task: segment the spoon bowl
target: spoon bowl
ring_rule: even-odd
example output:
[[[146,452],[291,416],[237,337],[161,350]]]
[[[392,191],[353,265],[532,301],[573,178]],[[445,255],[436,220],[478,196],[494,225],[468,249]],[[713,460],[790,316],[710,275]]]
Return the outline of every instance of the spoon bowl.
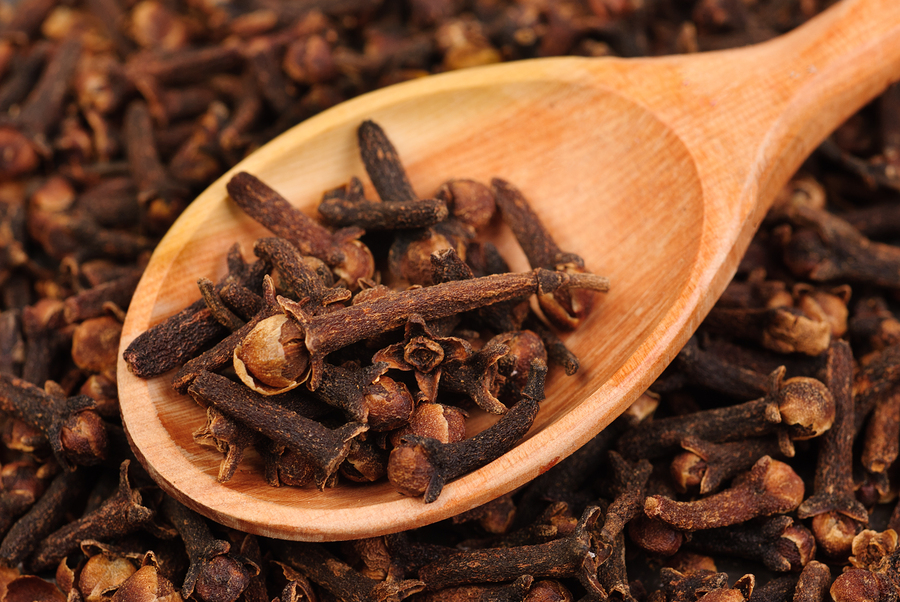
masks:
[[[584,256],[587,269],[610,278],[611,290],[599,299],[591,316],[565,340],[581,361],[581,369],[572,378],[552,369],[539,415],[525,440],[498,460],[445,486],[436,503],[400,496],[388,482],[364,485],[342,483],[330,489],[270,487],[263,482],[262,459],[249,453],[231,481],[216,482],[221,455],[194,444],[192,432],[205,423],[205,410],[171,388],[171,373],[145,381],[132,375],[120,355],[118,377],[123,422],[136,455],[166,492],[217,522],[260,535],[297,540],[337,540],[361,538],[413,528],[458,514],[524,484],[572,453],[629,406],[674,357],[723,290],[776,192],[829,131],[900,76],[900,5],[892,0],[845,0],[795,32],[756,47],[694,56],[639,60],[560,58],[511,63],[441,75],[394,86],[348,101],[301,124],[252,154],[198,197],[160,243],[135,294],[123,329],[122,350],[139,334],[199,298],[195,280],[224,276],[227,247],[239,241],[248,255],[254,241],[269,232],[244,215],[228,198],[224,184],[239,170],[254,174],[308,214],[313,214],[323,191],[365,173],[357,154],[356,127],[367,118],[382,125],[397,148],[416,191],[425,198],[449,178],[504,178],[523,191],[561,247]],[[529,269],[526,260],[506,228],[497,228],[493,239],[515,271]],[[478,414],[468,424],[469,435],[484,429],[497,418]]]

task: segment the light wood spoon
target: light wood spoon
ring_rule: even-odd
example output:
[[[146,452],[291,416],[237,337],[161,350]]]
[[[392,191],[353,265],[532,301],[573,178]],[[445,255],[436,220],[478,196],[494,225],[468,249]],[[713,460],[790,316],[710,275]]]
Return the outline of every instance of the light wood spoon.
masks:
[[[205,412],[189,398],[173,393],[170,374],[146,381],[134,377],[120,358],[118,376],[122,417],[135,452],[163,489],[199,512],[226,525],[261,535],[298,540],[338,540],[366,537],[413,528],[455,515],[510,491],[552,467],[600,431],[636,399],[674,357],[724,289],[777,191],[832,129],[900,77],[900,3],[896,0],[844,0],[797,30],[764,44],[730,51],[650,59],[549,58],[459,71],[400,84],[353,99],[302,123],[252,154],[198,197],[157,247],[129,309],[121,343],[122,350],[141,332],[199,298],[196,279],[224,275],[226,249],[238,240],[249,255],[254,239],[268,234],[228,200],[224,185],[237,170],[256,175],[311,215],[323,191],[364,173],[354,135],[360,122],[371,118],[383,126],[397,148],[419,195],[429,195],[447,178],[505,179],[523,190],[561,246],[584,257],[588,268],[611,279],[611,291],[601,298],[589,320],[566,340],[582,362],[574,378],[551,371],[546,400],[527,439],[492,464],[449,484],[434,504],[401,496],[386,482],[373,485],[340,484],[332,489],[270,487],[263,482],[261,460],[250,456],[228,484],[216,483],[220,454],[196,446],[191,433],[205,422]],[[502,232],[499,246],[517,271],[528,267],[510,234]],[[476,416],[470,432],[485,429],[492,419]]]

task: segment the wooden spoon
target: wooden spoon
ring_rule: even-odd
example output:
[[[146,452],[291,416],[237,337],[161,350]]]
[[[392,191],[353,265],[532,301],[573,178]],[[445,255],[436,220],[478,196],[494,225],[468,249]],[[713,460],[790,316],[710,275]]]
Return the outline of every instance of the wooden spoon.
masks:
[[[587,322],[566,340],[582,362],[574,378],[551,372],[546,400],[527,439],[495,462],[446,486],[435,504],[401,496],[387,482],[371,485],[343,484],[323,492],[310,488],[271,488],[263,482],[260,458],[250,456],[228,484],[215,482],[220,456],[193,443],[191,432],[204,423],[204,411],[190,399],[173,393],[170,374],[146,381],[134,377],[120,358],[118,373],[122,417],[135,452],[163,489],[208,517],[241,530],[284,539],[337,540],[367,537],[421,526],[470,509],[526,483],[576,450],[629,406],[675,356],[724,289],[777,191],[829,132],[900,76],[900,3],[895,0],[845,0],[795,31],[758,46],[705,54],[648,59],[549,58],[459,71],[396,85],[353,99],[302,123],[252,154],[200,195],[174,225],[155,252],[131,304],[123,331],[122,350],[142,331],[198,299],[197,278],[223,276],[226,249],[238,240],[249,255],[254,239],[268,234],[228,200],[224,185],[237,170],[255,174],[311,215],[323,191],[365,173],[358,156],[354,131],[364,119],[374,119],[387,130],[421,195],[429,195],[449,177],[504,178],[523,190],[561,246],[583,256],[589,269],[610,278],[612,285]],[[528,268],[511,235],[501,233],[500,248],[518,271]],[[469,430],[484,429],[492,420],[478,415]]]

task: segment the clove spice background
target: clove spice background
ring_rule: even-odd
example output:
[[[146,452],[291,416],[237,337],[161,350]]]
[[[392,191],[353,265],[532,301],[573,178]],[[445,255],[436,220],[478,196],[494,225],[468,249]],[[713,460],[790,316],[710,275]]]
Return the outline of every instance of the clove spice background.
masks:
[[[504,60],[564,54],[637,56],[712,50],[762,41],[797,26],[831,3],[820,0],[350,0],[279,2],[260,0],[24,0],[0,6],[0,421],[0,601],[109,600],[301,601],[306,600],[622,600],[644,602],[736,602],[897,600],[900,590],[898,479],[900,438],[900,327],[897,316],[900,282],[900,88],[894,87],[850,119],[819,148],[781,193],[720,301],[674,363],[628,412],[578,452],[522,489],[450,520],[404,533],[337,544],[282,543],[226,529],[189,511],[161,493],[131,456],[118,423],[115,364],[121,320],[150,251],[192,197],[253,149],[306,117],[365,91],[421,75]],[[437,417],[449,433],[455,419],[449,410]],[[550,370],[577,370],[577,358],[570,358]]]

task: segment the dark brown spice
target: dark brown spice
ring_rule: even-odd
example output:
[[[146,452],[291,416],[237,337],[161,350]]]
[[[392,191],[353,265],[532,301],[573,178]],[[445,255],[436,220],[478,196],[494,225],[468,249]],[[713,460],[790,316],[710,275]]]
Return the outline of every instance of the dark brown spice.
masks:
[[[781,446],[777,437],[769,436],[722,443],[713,443],[694,437],[688,437],[682,440],[681,445],[686,451],[673,458],[670,470],[676,487],[681,493],[697,487],[701,494],[708,494],[718,489],[722,484],[743,471],[748,469],[760,458],[766,455],[777,458],[781,456]]]
[[[646,494],[647,482],[653,467],[648,460],[642,460],[632,465],[614,451],[609,451],[609,458],[613,468],[614,476],[613,490],[615,494],[615,498],[606,511],[599,537],[607,548],[604,553],[611,552],[616,540],[624,529],[626,524],[641,512]]]
[[[248,68],[254,75],[257,82],[257,86],[266,102],[278,113],[283,113],[289,110],[294,100],[296,88],[286,76],[279,63],[278,59],[283,49],[281,44],[278,40],[271,37],[260,37],[248,42],[244,52]]]
[[[686,548],[709,554],[722,554],[761,562],[770,570],[783,572],[792,571],[799,571],[809,564],[816,552],[816,542],[812,534],[806,527],[795,523],[789,516],[780,515],[758,521],[752,521],[738,525],[695,531],[689,541],[684,544]]]
[[[784,261],[795,274],[817,281],[844,279],[854,282],[868,282],[887,287],[897,287],[897,264],[900,254],[896,247],[871,241],[845,221],[823,210],[798,207],[792,215],[792,221],[803,227],[793,234],[785,251]]]
[[[186,362],[176,374],[173,380],[173,388],[180,393],[184,394],[192,381],[201,371],[213,371],[221,369],[233,361],[234,351],[244,338],[262,321],[274,315],[279,311],[274,302],[274,285],[267,275],[263,284],[266,305],[245,323],[214,346]],[[227,284],[220,290],[225,291],[231,284]],[[260,303],[264,302],[260,298]]]
[[[13,63],[11,72],[7,75],[6,80],[0,88],[0,111],[6,113],[12,106],[21,102],[32,88],[38,78],[50,51],[50,46],[46,43],[37,42],[30,49],[23,49],[17,61]]]
[[[831,570],[826,564],[813,560],[808,563],[804,568],[801,574],[795,590],[793,602],[821,602],[826,599],[826,594],[832,582]]]
[[[123,309],[127,308],[132,295],[138,284],[142,271],[137,269],[116,279],[99,284],[69,297],[64,301],[63,310],[66,321],[70,323],[80,322],[87,319],[100,317],[105,314],[110,304]]]
[[[408,435],[401,437],[401,445],[392,451],[388,466],[388,478],[401,493],[415,496],[424,494],[424,503],[431,503],[437,499],[445,483],[492,461],[504,454],[522,438],[531,426],[538,410],[539,402],[543,400],[544,381],[548,367],[537,360],[532,363],[528,382],[518,402],[508,410],[498,422],[475,436],[456,443],[442,443],[434,439]]]
[[[779,353],[791,353],[798,352],[813,356],[819,355],[827,349],[831,339],[831,326],[827,321],[811,318],[798,308],[784,307],[737,309],[721,308],[715,307],[709,314],[704,327],[716,332],[728,331],[729,335],[741,338],[758,340],[763,346]]]
[[[696,570],[683,573],[674,569],[663,567],[660,571],[661,590],[664,595],[663,600],[670,602],[686,602],[690,600],[698,600],[708,593],[713,591],[725,589],[727,586],[728,578],[727,574],[708,570]]]
[[[217,478],[218,482],[226,482],[232,478],[243,458],[245,450],[259,439],[258,435],[243,425],[229,418],[214,407],[208,407],[207,412],[207,421],[205,425],[193,433],[194,441],[201,445],[213,448],[224,454]]]
[[[696,337],[692,337],[676,357],[675,363],[680,373],[687,377],[690,381],[701,386],[741,399],[755,399],[766,394],[770,383],[766,375],[724,361],[717,355],[701,349]]]
[[[223,302],[213,282],[207,278],[202,277],[196,282],[204,301],[212,316],[224,327],[233,332],[238,330],[245,325],[244,321],[234,314]]]
[[[154,52],[138,53],[132,54],[126,65],[129,76],[136,80],[149,77],[161,84],[191,83],[202,80],[210,74],[229,70],[241,63],[241,47],[235,42],[183,50],[177,53]]]
[[[799,575],[793,574],[777,577],[762,585],[754,589],[749,602],[790,602],[793,598]]]
[[[379,197],[384,202],[414,202],[419,199],[412,187],[400,160],[398,152],[381,127],[373,121],[367,120],[361,123],[357,131],[358,142],[363,163]]]
[[[39,470],[41,468],[32,462],[21,461],[5,464],[0,471],[0,535],[5,535],[17,518],[31,508],[44,491],[46,479],[52,475],[52,469]]]
[[[323,373],[322,381],[319,387],[315,392],[315,397],[326,403],[343,411],[348,420],[364,423],[368,423],[369,413],[369,400],[368,389],[379,381],[389,368],[386,362],[377,362],[367,367],[361,367],[353,365],[335,366],[326,364]],[[407,391],[408,403],[401,403],[411,411],[413,407],[412,400]],[[400,422],[406,423],[401,418]]]
[[[433,402],[436,398],[444,364],[452,360],[462,360],[474,352],[465,340],[456,337],[438,336],[419,314],[413,314],[406,323],[403,340],[378,351],[372,358],[372,362],[384,362],[389,368],[405,371],[413,371],[419,390],[418,396],[422,401]]]
[[[385,230],[423,228],[433,225],[447,218],[449,213],[445,202],[437,199],[391,202],[330,198],[319,203],[318,211],[326,222],[335,227],[344,227],[353,226],[367,230]]]
[[[310,359],[311,371],[308,386],[313,390],[317,387],[324,356],[333,351],[403,325],[411,316],[417,314],[427,321],[441,318],[500,301],[536,292],[545,294],[559,288],[582,287],[603,291],[609,287],[605,278],[587,274],[573,275],[538,269],[532,273],[499,275],[470,280],[449,282],[434,286],[398,292],[386,299],[379,299],[354,305],[326,314],[307,318],[300,312],[291,311],[291,306],[287,307],[293,316],[301,321],[305,334],[305,343]]]
[[[577,255],[561,250],[520,191],[507,182],[495,177],[491,183],[493,194],[504,221],[509,225],[533,268],[544,268],[572,274],[586,273],[583,259]],[[571,330],[577,327],[590,312],[594,299],[593,293],[587,290],[573,291],[565,290],[544,293],[538,296],[540,306],[548,320],[558,328]]]
[[[49,139],[51,131],[63,113],[62,106],[77,65],[82,49],[82,41],[78,35],[71,35],[59,44],[45,68],[40,78],[23,103],[21,110],[16,120],[16,124],[41,154],[49,154]]]
[[[861,300],[855,304],[854,312],[849,322],[849,331],[851,340],[861,357],[871,351],[879,350],[900,343],[900,323],[888,307],[886,301],[880,297],[869,297]]]
[[[359,279],[371,278],[374,268],[374,261],[369,250],[357,240],[363,231],[355,229],[343,229],[333,234],[298,210],[279,194],[252,175],[242,172],[234,176],[227,185],[229,195],[247,214],[277,235],[293,244],[303,255],[311,255],[320,259],[330,266],[340,278],[344,279],[351,288],[355,288]]]
[[[442,363],[442,377],[439,388],[466,395],[482,409],[490,413],[499,414],[506,412],[506,406],[497,398],[503,378],[499,374],[499,361],[509,353],[509,347],[505,344],[506,338],[500,335],[489,340],[483,348],[460,359],[451,359]],[[533,361],[546,366],[546,359],[537,355],[530,358],[529,367]],[[529,374],[527,366],[524,373]]]
[[[228,541],[214,539],[204,519],[167,495],[162,502],[162,511],[167,519],[175,527],[183,541],[190,560],[190,565],[181,588],[182,597],[191,597],[195,592],[202,599],[208,601],[234,602],[249,584],[251,572],[259,573],[259,566],[246,566],[229,555],[231,545]]]
[[[733,525],[760,516],[768,516],[790,511],[800,505],[804,491],[803,482],[788,465],[764,456],[746,473],[736,478],[731,488],[692,502],[679,502],[657,495],[646,498],[644,512],[648,517],[657,518],[678,529],[690,531]]]
[[[626,563],[625,536],[620,530],[610,541],[610,548],[608,552],[609,556],[599,567],[597,576],[602,588],[609,597],[622,600],[626,602],[637,602],[632,594],[627,574]]]
[[[191,383],[188,391],[202,406],[211,405],[251,428],[263,434],[276,442],[296,450],[315,463],[317,469],[316,484],[322,489],[348,453],[353,438],[369,428],[362,423],[349,423],[333,431],[242,386],[221,376],[203,371]]]
[[[131,370],[140,377],[147,378],[159,375],[183,364],[225,333],[225,329],[214,319],[202,300],[198,300],[187,308],[154,326],[134,339],[123,354]],[[264,262],[244,263],[239,247],[235,246],[229,252],[229,273],[219,287],[234,282],[253,290],[259,290],[267,268]]]
[[[799,518],[814,517],[812,525],[818,543],[828,557],[843,557],[849,554],[852,537],[868,524],[868,514],[863,506],[854,496],[853,470],[851,465],[855,415],[853,394],[851,389],[853,368],[852,353],[847,342],[839,341],[834,343],[829,351],[826,382],[835,400],[836,413],[834,426],[820,440],[813,495],[802,503],[796,512]]]
[[[76,550],[83,539],[102,539],[118,537],[136,531],[153,518],[154,510],[142,505],[141,493],[131,488],[128,477],[128,467],[130,462],[126,460],[121,464],[119,486],[115,495],[106,500],[103,505],[79,519],[67,524],[44,539],[35,550],[28,563],[33,571],[42,571],[52,568],[67,555]]]
[[[55,456],[61,465],[72,471],[76,465],[89,465],[98,463],[106,456],[106,433],[102,421],[93,409],[94,401],[87,396],[61,397],[49,394],[24,380],[5,374],[0,374],[0,411],[16,418],[41,431],[47,438]]]
[[[18,373],[18,367],[24,362],[24,348],[25,344],[22,334],[20,312],[16,310],[8,310],[0,313],[0,373],[14,375]]]
[[[533,577],[529,575],[523,575],[509,584],[496,586],[478,585],[468,585],[448,588],[434,592],[427,592],[422,599],[427,602],[445,601],[450,602],[509,602],[542,599],[531,597]]]
[[[312,315],[327,311],[329,305],[350,299],[351,294],[349,290],[343,287],[334,287],[327,269],[322,270],[318,260],[312,257],[302,256],[295,246],[283,238],[261,238],[254,243],[254,253],[278,270],[280,285],[295,299],[301,301],[305,310]],[[323,273],[327,275],[327,280],[322,278]]]
[[[599,507],[589,507],[582,516],[574,533],[570,536],[543,544],[513,548],[478,550],[459,552],[419,569],[419,576],[430,592],[466,583],[502,582],[511,580],[523,575],[554,578],[577,577],[588,592],[604,594],[596,574],[599,562],[596,558],[598,544],[592,530],[601,513]]]
[[[786,428],[785,435],[799,439],[815,436],[830,428],[834,419],[834,400],[830,392],[820,381],[805,377],[796,377],[783,381],[784,368],[770,375],[769,391],[764,398],[738,405],[646,422],[619,440],[617,447],[625,456],[654,458],[677,449],[682,439],[689,435],[715,442],[729,441],[765,435]],[[791,450],[789,443],[785,449]]]
[[[144,217],[150,229],[156,231],[163,231],[170,225],[185,206],[188,198],[188,190],[173,180],[160,159],[154,138],[150,112],[146,103],[136,100],[130,103],[126,109],[123,126],[125,147],[130,173],[138,191],[138,200],[143,208]]]
[[[397,602],[423,590],[424,585],[420,580],[396,580],[377,581],[363,576],[333,556],[319,544],[299,542],[279,542],[273,546],[279,558],[302,573],[313,582],[319,585],[339,599],[351,602]]]
[[[445,201],[452,215],[461,222],[477,229],[487,226],[496,211],[496,204],[493,194],[489,188],[477,181],[465,179],[456,179],[445,183],[440,187],[435,196],[437,199]]]

